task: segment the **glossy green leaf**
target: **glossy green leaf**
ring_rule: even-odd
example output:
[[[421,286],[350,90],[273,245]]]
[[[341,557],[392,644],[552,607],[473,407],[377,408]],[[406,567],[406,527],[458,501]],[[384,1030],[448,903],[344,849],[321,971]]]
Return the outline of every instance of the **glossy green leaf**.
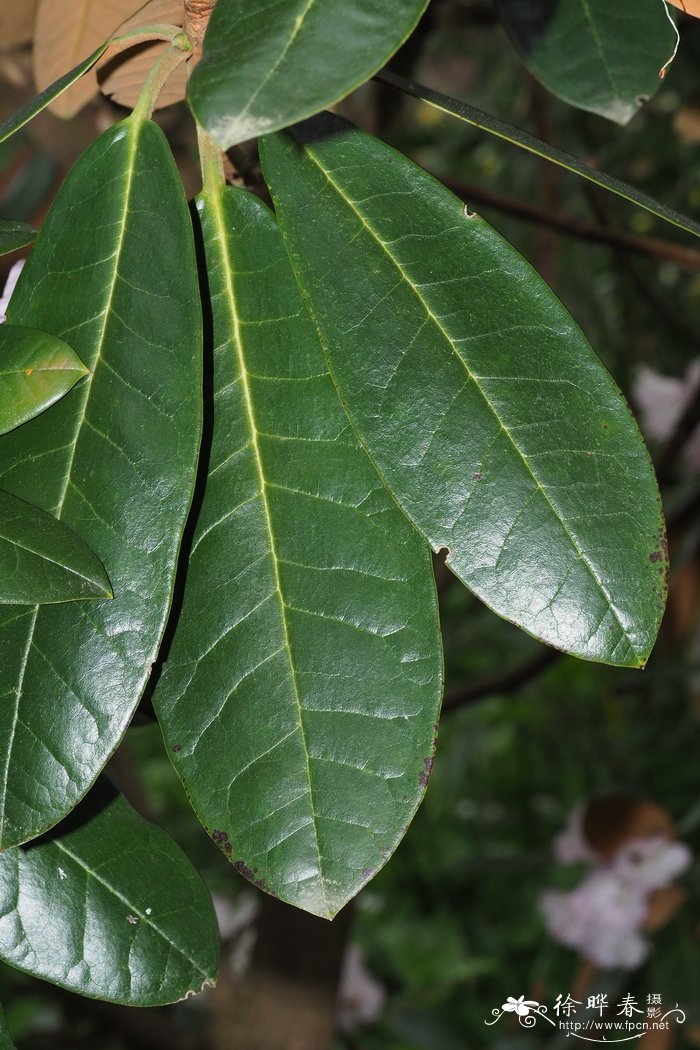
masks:
[[[383,865],[403,834],[421,798],[432,760],[442,669],[434,586],[427,548],[394,503],[355,437],[335,392],[270,210],[246,191],[210,189],[199,201],[214,315],[214,434],[205,498],[194,539],[183,608],[173,646],[153,700],[174,762],[198,815],[237,869],[262,888],[315,914],[330,917]]]
[[[292,123],[340,100],[372,76],[409,36],[427,4],[425,0],[243,0],[227,0],[215,6],[204,41],[203,57],[191,76],[187,97],[198,121],[223,148]]]
[[[651,214],[700,238],[700,223],[672,209],[630,185],[586,164],[577,157],[555,148],[523,130],[472,106],[397,75],[390,71],[385,70],[375,76],[377,80],[466,123],[575,174],[600,187],[638,206]]]
[[[0,434],[6,433],[39,414],[66,394],[78,380],[88,374],[88,370],[68,344],[48,333],[35,329],[3,324],[0,328]]]
[[[72,528],[94,549],[107,569],[116,596],[112,602],[12,608],[0,614],[0,840],[3,848],[29,839],[59,821],[90,786],[126,728],[147,679],[169,609],[180,539],[192,494],[200,430],[201,322],[191,223],[177,171],[163,135],[154,123],[131,118],[107,131],[91,145],[63,183],[8,307],[11,322],[49,331],[73,346],[92,373],[50,410],[0,438],[0,486],[44,508]]]
[[[524,259],[478,216],[470,216],[457,198],[406,158],[335,117],[326,116],[263,142],[264,168],[294,265],[321,334],[332,373],[356,428],[393,494],[436,550],[447,548],[447,564],[490,607],[548,643],[586,658],[623,665],[642,665],[653,645],[664,602],[664,529],[649,456],[621,395],[567,312]]]
[[[4,255],[15,251],[32,243],[37,236],[37,232],[32,226],[25,222],[17,220],[8,220],[2,219],[0,223],[0,255]]]
[[[17,1050],[11,1038],[4,1011],[0,1006],[0,1050]]]
[[[0,604],[55,603],[77,599],[112,598],[112,592],[108,578],[100,560],[73,530],[40,509],[6,492],[0,491]]]
[[[101,781],[70,817],[49,834],[25,847],[15,847],[0,854],[0,959],[18,969],[83,995],[133,1006],[154,1006],[174,1002],[196,993],[215,980],[219,950],[218,932],[211,899],[198,873],[168,835],[135,812],[108,783]]]
[[[48,106],[53,100],[59,96],[93,67],[104,53],[109,45],[109,40],[102,44],[85,59],[39,94],[32,98],[6,120],[0,124],[0,144],[23,127]]]
[[[569,103],[625,124],[634,116],[641,104],[655,93],[676,49],[678,38],[674,23],[663,0],[633,0],[627,3],[608,0],[495,0],[502,24],[529,69],[549,90]]]

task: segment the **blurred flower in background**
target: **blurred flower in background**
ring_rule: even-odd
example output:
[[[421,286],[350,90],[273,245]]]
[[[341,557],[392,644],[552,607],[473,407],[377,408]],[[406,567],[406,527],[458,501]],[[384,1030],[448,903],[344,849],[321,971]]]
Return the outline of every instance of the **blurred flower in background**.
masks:
[[[603,969],[637,969],[648,956],[651,946],[644,933],[665,923],[683,902],[683,892],[672,882],[690,867],[692,855],[685,845],[674,840],[670,815],[661,807],[646,801],[607,796],[575,809],[564,832],[555,838],[553,848],[560,864],[586,862],[590,868],[580,883],[570,892],[552,889],[543,892],[539,901],[550,934],[557,942],[577,951],[586,959]]]
[[[374,978],[367,968],[361,950],[352,944],[345,951],[341,971],[338,996],[338,1024],[341,1031],[348,1033],[354,1032],[358,1027],[377,1021],[382,1014],[386,998],[386,988]]]
[[[700,387],[700,359],[694,359],[687,368],[684,376],[680,378],[666,376],[645,365],[639,366],[632,389],[632,395],[638,409],[641,428],[647,437],[663,442],[670,437],[684,411]],[[684,446],[682,455],[687,466],[694,471],[700,471],[700,427],[699,425]]]
[[[25,259],[19,259],[12,267],[7,278],[0,301],[0,324],[6,320],[6,313],[9,302],[16,285],[25,262]]]

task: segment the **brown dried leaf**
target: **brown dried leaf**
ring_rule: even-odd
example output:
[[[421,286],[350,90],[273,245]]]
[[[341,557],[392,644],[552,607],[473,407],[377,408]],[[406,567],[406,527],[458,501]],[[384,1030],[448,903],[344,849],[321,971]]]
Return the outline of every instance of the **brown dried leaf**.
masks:
[[[37,91],[43,90],[84,58],[112,33],[119,24],[141,6],[139,0],[59,0],[39,0],[36,24],[34,51],[34,74]],[[50,109],[57,115],[67,119],[73,116],[96,94],[98,87],[95,71],[91,71],[52,103]]]
[[[140,43],[136,45],[114,45],[97,65],[97,77],[101,91],[115,102],[126,107],[134,107],[139,91],[150,69],[168,45],[157,40],[151,43]],[[117,34],[127,33],[145,25],[171,25],[182,26],[184,21],[184,0],[152,0],[119,27]],[[186,71],[184,64],[179,66],[166,84],[159,98],[156,109],[184,100],[186,90]]]
[[[6,3],[0,7],[0,47],[13,47],[28,42],[32,37],[38,0],[19,0],[19,2]]]
[[[700,17],[700,0],[670,0],[671,3],[684,12],[695,17]]]

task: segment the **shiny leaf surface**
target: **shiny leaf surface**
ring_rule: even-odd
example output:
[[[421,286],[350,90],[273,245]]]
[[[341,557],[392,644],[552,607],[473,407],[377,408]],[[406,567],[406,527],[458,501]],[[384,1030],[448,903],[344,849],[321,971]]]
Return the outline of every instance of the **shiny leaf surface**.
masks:
[[[54,336],[39,330],[4,324],[0,328],[0,434],[11,430],[37,415],[65,395],[88,371],[69,345]]]
[[[104,567],[97,557],[75,532],[45,512],[8,493],[0,491],[0,604],[54,603],[86,598],[112,598],[112,592]]]
[[[458,199],[418,167],[388,147],[329,115],[263,142],[264,167],[294,266],[320,330],[333,376],[360,435],[392,492],[435,549],[447,548],[447,564],[487,605],[544,641],[582,657],[622,665],[643,665],[653,644],[664,603],[665,544],[663,523],[650,459],[621,395],[567,312],[524,259],[478,216],[469,216]]]
[[[660,85],[662,73],[674,55],[678,37],[663,0],[634,0],[630,2],[612,2],[608,0],[496,0],[496,7],[504,27],[527,66],[548,89],[571,104],[625,124],[634,116],[641,104],[654,94]]]
[[[374,74],[409,36],[426,6],[427,0],[242,0],[228,0],[215,6],[205,38],[203,57],[191,76],[188,97],[197,119],[223,148],[287,125],[335,103]]]
[[[434,586],[427,548],[394,503],[355,437],[335,392],[270,210],[245,190],[209,190],[199,202],[214,313],[214,435],[205,498],[194,539],[182,616],[154,701],[174,764],[205,827],[241,873],[268,891],[308,911],[330,918],[382,866],[403,834],[421,798],[431,764],[441,685],[441,656]]]
[[[211,900],[201,878],[169,836],[135,812],[107,783],[102,781],[66,821],[49,834],[26,847],[17,847],[0,853],[0,959],[18,969],[86,996],[134,1006],[153,1006],[174,1002],[200,990],[215,979],[219,954],[218,932]]]
[[[0,693],[5,698],[0,713],[0,834],[3,848],[27,840],[56,823],[82,796],[108,758],[127,725],[150,671],[169,608],[180,538],[191,499],[200,430],[201,322],[191,224],[179,178],[163,135],[154,124],[132,118],[106,131],[85,153],[63,183],[8,307],[11,322],[47,330],[73,346],[92,373],[56,406],[0,439],[0,486],[42,507],[76,530],[104,562],[115,593],[112,602],[14,608],[0,617]]]
[[[5,255],[32,243],[37,236],[37,232],[32,226],[25,222],[13,220],[0,220],[0,255]]]

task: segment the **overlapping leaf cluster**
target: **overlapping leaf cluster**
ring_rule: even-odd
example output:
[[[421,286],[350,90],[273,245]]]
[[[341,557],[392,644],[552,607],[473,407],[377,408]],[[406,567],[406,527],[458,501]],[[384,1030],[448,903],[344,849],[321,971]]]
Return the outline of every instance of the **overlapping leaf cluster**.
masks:
[[[442,683],[442,660],[429,550],[445,552],[448,566],[496,612],[566,653],[623,666],[643,666],[654,643],[665,599],[664,527],[650,459],[621,395],[568,314],[535,272],[493,229],[409,160],[335,116],[316,114],[378,71],[416,25],[425,0],[275,3],[218,2],[188,94],[202,141],[204,189],[191,216],[164,136],[149,117],[164,83],[191,50],[178,25],[153,27],[154,3],[120,29],[120,39],[170,39],[131,116],[101,135],[68,175],[43,226],[0,330],[0,791],[0,957],[23,969],[89,995],[141,1005],[174,1000],[214,979],[217,941],[211,906],[199,878],[176,847],[98,779],[158,666],[154,703],[171,759],[206,830],[242,875],[284,900],[330,919],[388,859],[409,824],[431,773]],[[246,191],[224,186],[218,151],[257,134],[275,213]],[[668,56],[668,39],[653,31],[659,10],[636,26],[648,49],[616,87],[612,116]],[[99,61],[105,44],[0,129],[0,138],[12,133]],[[538,20],[538,41],[575,24],[575,4],[561,3],[552,22]],[[29,243],[34,231],[9,223],[0,230],[3,251]],[[696,233],[694,224],[616,183],[612,188]],[[550,78],[556,47],[536,51]],[[193,217],[205,250],[197,270]],[[592,94],[603,65],[582,76]],[[561,91],[588,105],[576,84]],[[159,651],[169,621],[168,652]]]

